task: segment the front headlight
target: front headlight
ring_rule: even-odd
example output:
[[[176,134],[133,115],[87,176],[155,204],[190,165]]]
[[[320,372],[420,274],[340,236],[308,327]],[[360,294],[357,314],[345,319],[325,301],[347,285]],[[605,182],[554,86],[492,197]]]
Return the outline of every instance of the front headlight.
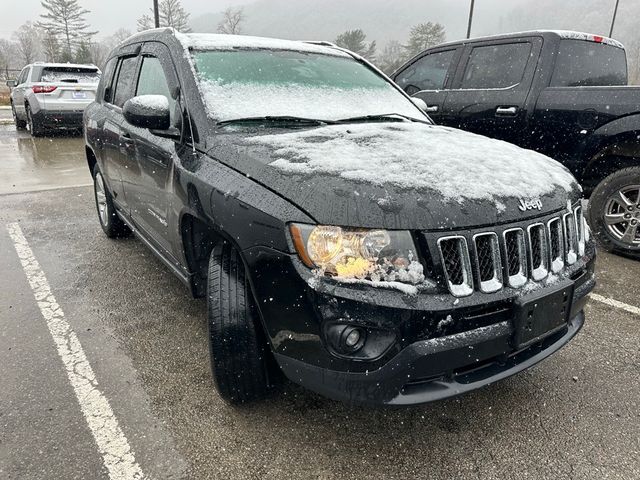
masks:
[[[410,233],[406,231],[394,231],[358,229],[350,229],[333,226],[318,226],[299,224],[290,224],[290,230],[295,248],[300,258],[308,267],[316,269],[320,274],[346,279],[357,279],[375,282],[399,282],[417,284],[424,282],[423,266],[418,260],[414,243]]]

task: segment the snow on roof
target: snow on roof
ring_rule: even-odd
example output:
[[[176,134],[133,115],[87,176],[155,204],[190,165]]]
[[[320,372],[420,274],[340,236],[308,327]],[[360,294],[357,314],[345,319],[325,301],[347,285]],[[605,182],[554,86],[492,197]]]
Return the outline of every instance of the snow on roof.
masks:
[[[541,154],[501,141],[450,128],[416,123],[358,124],[323,127],[309,130],[253,137],[246,140],[249,144],[266,145],[274,149],[270,166],[294,174],[310,175],[323,173],[382,186],[390,184],[407,189],[433,189],[447,199],[464,200],[490,200],[500,205],[499,197],[534,198],[552,193],[558,186],[570,192],[577,187],[574,177],[559,163]]]
[[[208,50],[242,48],[253,49],[290,50],[312,53],[317,53],[341,56],[348,56],[348,54],[338,49],[328,46],[297,41],[285,40],[271,38],[240,35],[208,34],[185,34],[176,32],[175,36],[182,43],[185,48],[190,48],[196,50]]]
[[[47,68],[70,68],[85,69],[89,69],[99,71],[98,67],[92,64],[85,64],[63,63],[54,63],[40,62],[36,62],[32,65]]]
[[[588,33],[575,31],[563,30],[541,29],[543,30],[535,30],[516,32],[509,32],[501,35],[515,36],[520,35],[524,36],[528,35],[544,33],[553,33],[565,39],[571,39],[588,41],[610,45],[620,48],[624,48],[623,44],[616,40],[611,38]]]

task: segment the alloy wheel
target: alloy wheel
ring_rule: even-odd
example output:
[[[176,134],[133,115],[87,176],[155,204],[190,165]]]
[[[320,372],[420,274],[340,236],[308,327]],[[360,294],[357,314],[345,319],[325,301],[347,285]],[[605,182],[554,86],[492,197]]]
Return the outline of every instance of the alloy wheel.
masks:
[[[97,173],[95,179],[95,189],[96,201],[98,209],[100,220],[103,225],[107,225],[109,212],[108,211],[108,206],[107,201],[106,192],[103,179],[100,173]]]
[[[640,185],[629,185],[618,191],[608,199],[605,208],[604,220],[608,233],[615,239],[620,242],[633,249],[640,249]]]

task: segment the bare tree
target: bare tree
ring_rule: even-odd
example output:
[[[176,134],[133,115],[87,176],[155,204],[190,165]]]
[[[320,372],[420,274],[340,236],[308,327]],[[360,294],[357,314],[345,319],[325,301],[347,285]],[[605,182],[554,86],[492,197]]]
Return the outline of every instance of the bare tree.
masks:
[[[17,51],[21,58],[24,64],[29,64],[36,60],[39,53],[40,48],[38,35],[38,31],[32,22],[25,22],[13,35],[14,39],[16,43]]]
[[[0,38],[0,78],[9,79],[10,75],[9,70],[12,66],[12,59],[15,58],[15,44],[6,39]]]
[[[376,65],[388,75],[392,73],[398,68],[404,64],[407,59],[404,47],[398,40],[391,40],[385,47],[383,51],[376,59]]]
[[[63,57],[69,58],[73,56],[73,50],[83,42],[91,41],[91,38],[98,32],[89,30],[89,25],[85,19],[85,15],[90,12],[79,5],[78,0],[42,0],[41,5],[45,9],[45,13],[41,15],[42,21],[38,22],[38,26],[48,31],[58,39],[62,45],[63,49]]]
[[[237,35],[242,32],[242,24],[245,20],[245,17],[243,8],[238,8],[228,7],[223,13],[223,18],[217,28],[218,33]]]
[[[180,0],[160,0],[159,5],[159,13],[160,27],[171,27],[181,32],[190,32],[189,21],[190,14],[182,7]],[[154,28],[155,24],[153,17],[153,9],[150,14],[145,14],[137,20],[137,30],[142,31]]]
[[[60,51],[61,53],[60,43],[58,39],[51,31],[47,30],[41,30],[40,35],[42,42],[43,53],[46,61],[51,62],[56,62],[60,60]]]

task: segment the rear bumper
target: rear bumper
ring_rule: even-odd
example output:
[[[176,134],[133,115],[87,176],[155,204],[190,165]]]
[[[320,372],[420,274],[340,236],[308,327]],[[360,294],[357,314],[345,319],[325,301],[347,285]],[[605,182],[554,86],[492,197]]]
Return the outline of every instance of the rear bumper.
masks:
[[[83,122],[83,114],[84,110],[41,110],[36,113],[31,114],[35,122],[37,122],[41,127],[51,129],[77,129],[82,128]]]

